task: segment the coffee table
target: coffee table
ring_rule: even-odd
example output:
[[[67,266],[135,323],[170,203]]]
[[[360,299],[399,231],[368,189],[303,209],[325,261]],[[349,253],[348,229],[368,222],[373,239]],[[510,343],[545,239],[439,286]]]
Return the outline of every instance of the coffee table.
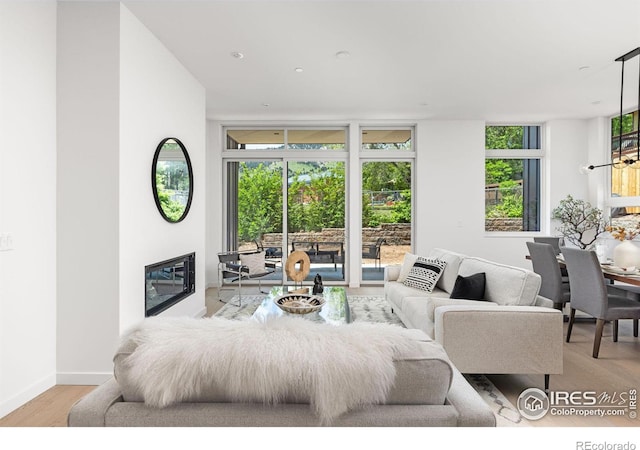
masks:
[[[272,288],[267,296],[253,314],[253,318],[259,320],[263,320],[271,317],[288,316],[300,317],[309,320],[336,325],[340,325],[347,324],[351,322],[350,310],[347,298],[346,288],[337,286],[324,286],[324,292],[320,295],[325,299],[325,303],[320,311],[307,314],[295,314],[286,312],[282,310],[274,303],[274,299],[287,292],[294,290],[296,288],[290,287],[277,286]]]

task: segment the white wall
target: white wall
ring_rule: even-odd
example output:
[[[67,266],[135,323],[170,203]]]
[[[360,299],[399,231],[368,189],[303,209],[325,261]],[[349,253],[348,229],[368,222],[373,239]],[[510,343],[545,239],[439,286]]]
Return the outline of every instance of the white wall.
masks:
[[[221,126],[219,122],[207,121],[206,178],[206,250],[207,254],[206,269],[206,281],[208,287],[217,286],[218,274],[218,260],[217,253],[223,251],[223,219],[224,215],[223,208],[223,174],[222,153]]]
[[[58,127],[58,247],[58,384],[98,384],[112,374],[112,358],[122,332],[144,316],[144,265],[196,251],[196,293],[166,311],[162,315],[197,315],[205,313],[204,290],[204,189],[205,103],[204,90],[180,64],[122,4],[111,2],[60,2],[59,6]],[[179,224],[166,223],[157,211],[151,190],[151,166],[156,147],[164,137],[180,138],[188,149],[194,169],[194,194],[189,216]]]
[[[56,60],[56,4],[49,2],[1,2],[0,7],[0,135],[3,139],[0,148],[0,233],[12,233],[14,247],[12,251],[0,252],[0,418],[55,384],[56,319],[56,190],[56,86],[55,82]]]
[[[196,292],[160,315],[201,315],[205,313],[205,174],[205,90],[195,79],[126,7],[122,6],[120,26],[120,202],[120,265],[120,331],[144,318],[144,266],[196,251]],[[184,143],[192,162],[194,178],[194,193],[190,211],[184,220],[175,224],[164,221],[157,209],[153,198],[150,174],[154,153],[159,142],[165,137],[176,137]]]
[[[59,2],[58,7],[58,197],[58,342],[57,365],[59,383],[100,383],[112,369],[111,357],[118,343],[119,291],[119,151],[119,3]]]

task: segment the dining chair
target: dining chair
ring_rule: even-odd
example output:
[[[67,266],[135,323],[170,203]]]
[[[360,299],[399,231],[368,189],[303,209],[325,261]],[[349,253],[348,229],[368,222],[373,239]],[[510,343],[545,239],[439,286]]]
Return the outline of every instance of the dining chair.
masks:
[[[533,238],[535,243],[544,243],[552,245],[556,255],[558,255],[561,253],[560,248],[565,245],[564,238],[555,236],[537,236]],[[563,282],[568,283],[568,275],[565,267],[561,267],[560,270],[563,278]]]
[[[595,251],[563,247],[562,252],[567,266],[571,288],[570,315],[567,333],[566,342],[569,342],[575,318],[575,311],[579,310],[596,318],[596,328],[592,356],[597,359],[599,352],[600,344],[605,323],[609,321],[613,321],[613,341],[616,342],[618,337],[618,319],[640,319],[640,303],[620,294],[613,285],[606,284],[600,264]]]
[[[533,238],[535,243],[542,243],[551,245],[556,255],[560,254],[560,247],[564,246],[564,238],[560,237],[548,236],[537,236]]]
[[[534,272],[540,275],[542,280],[539,295],[554,301],[554,308],[562,310],[565,304],[570,301],[571,294],[570,289],[570,284],[563,281],[555,250],[551,244],[545,243],[526,242],[531,260]]]

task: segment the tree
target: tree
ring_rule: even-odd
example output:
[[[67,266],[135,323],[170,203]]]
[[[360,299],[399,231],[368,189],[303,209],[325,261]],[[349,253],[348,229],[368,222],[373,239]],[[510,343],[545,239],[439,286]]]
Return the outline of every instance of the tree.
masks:
[[[485,149],[520,149],[524,148],[523,144],[524,138],[524,126],[487,126],[485,129]]]
[[[267,164],[261,163],[257,166],[250,167],[244,162],[239,164],[238,191],[238,232],[240,240],[249,241],[261,238],[262,234],[270,232],[282,232],[282,183],[281,166],[277,164]]]
[[[330,162],[318,165],[311,169],[299,170],[289,177],[288,220],[288,232],[307,231],[318,231],[325,227],[344,227],[345,221],[345,181],[344,162]]]
[[[411,191],[409,190],[402,191],[401,200],[395,203],[394,207],[391,214],[392,223],[411,223]]]
[[[560,201],[559,206],[552,211],[552,218],[560,221],[561,223],[557,229],[565,238],[568,241],[582,249],[587,249],[595,242],[599,235],[606,231],[607,224],[603,216],[603,212],[598,208],[592,207],[590,203],[578,199],[574,199],[570,194],[566,198]]]

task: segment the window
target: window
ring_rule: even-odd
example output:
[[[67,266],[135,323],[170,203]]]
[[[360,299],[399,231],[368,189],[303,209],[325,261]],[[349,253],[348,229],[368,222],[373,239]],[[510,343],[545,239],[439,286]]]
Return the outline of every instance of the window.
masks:
[[[332,129],[320,128],[316,129],[226,129],[226,150],[319,150],[344,151],[346,147],[346,129],[342,128]]]
[[[611,167],[611,206],[610,215],[612,226],[623,226],[627,228],[635,228],[636,224],[640,222],[640,166],[634,164],[630,165],[624,165],[620,168]],[[610,119],[611,153],[611,159],[614,163],[620,160],[636,160],[638,156],[638,132],[639,110],[622,115],[622,122],[619,115]]]
[[[541,146],[541,127],[536,125],[491,125],[485,127],[485,231],[521,232],[526,231],[540,231],[540,200],[541,160],[543,153]]]
[[[366,151],[369,150],[393,150],[412,151],[412,129],[384,129],[368,128],[362,130],[361,141],[362,139],[362,149]]]

